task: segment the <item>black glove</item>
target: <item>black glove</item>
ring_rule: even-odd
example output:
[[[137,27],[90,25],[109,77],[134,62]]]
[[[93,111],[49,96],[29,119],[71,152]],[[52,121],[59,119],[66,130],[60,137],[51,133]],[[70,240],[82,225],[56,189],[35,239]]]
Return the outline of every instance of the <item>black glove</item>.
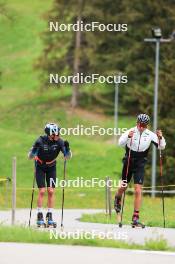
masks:
[[[64,145],[67,153],[68,152],[70,151],[69,143],[66,139],[66,141],[64,141]]]

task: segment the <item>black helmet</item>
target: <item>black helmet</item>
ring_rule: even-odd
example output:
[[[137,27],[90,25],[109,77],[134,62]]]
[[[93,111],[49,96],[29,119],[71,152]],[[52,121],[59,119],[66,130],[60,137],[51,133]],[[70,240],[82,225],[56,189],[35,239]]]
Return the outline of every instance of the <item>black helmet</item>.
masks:
[[[60,128],[58,127],[59,126],[53,123],[50,123],[46,125],[44,130],[45,132],[48,136],[55,135],[59,135],[60,131]]]
[[[137,122],[139,123],[146,124],[147,125],[150,121],[150,117],[146,114],[139,114],[137,118]]]

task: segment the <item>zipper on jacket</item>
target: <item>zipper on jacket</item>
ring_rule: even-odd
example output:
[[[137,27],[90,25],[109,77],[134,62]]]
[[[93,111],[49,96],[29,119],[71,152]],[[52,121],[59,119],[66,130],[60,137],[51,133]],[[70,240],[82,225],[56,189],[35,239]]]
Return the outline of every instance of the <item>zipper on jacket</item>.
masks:
[[[139,141],[139,145],[138,146],[137,152],[139,152],[139,150],[141,138],[142,133],[140,133]]]

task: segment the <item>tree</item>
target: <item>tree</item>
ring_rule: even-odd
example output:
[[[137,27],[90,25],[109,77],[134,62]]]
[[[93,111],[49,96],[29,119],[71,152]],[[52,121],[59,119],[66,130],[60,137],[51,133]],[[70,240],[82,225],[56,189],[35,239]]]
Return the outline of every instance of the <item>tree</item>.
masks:
[[[48,77],[49,73],[58,73],[58,71],[60,75],[73,75],[79,72],[83,72],[83,69],[86,63],[86,59],[82,60],[83,54],[83,33],[79,31],[73,32],[72,31],[59,33],[57,32],[49,32],[47,31],[43,33],[44,48],[43,53],[40,57],[37,64],[42,72],[42,84],[45,89],[48,85]],[[63,0],[55,0],[52,10],[48,12],[48,14],[44,17],[49,21],[56,22],[60,22],[64,24],[75,23],[82,20],[83,12],[85,4],[85,0],[79,0],[78,2],[74,0],[65,1]],[[73,84],[71,103],[73,107],[76,107],[78,103],[79,93],[79,84]]]
[[[81,43],[82,33],[81,31],[77,31],[76,34],[75,48],[74,63],[73,67],[74,75],[78,74],[80,72],[80,68],[81,52]],[[79,91],[79,84],[77,83],[73,83],[73,87],[71,103],[72,107],[74,108],[78,105]],[[77,22],[80,24],[82,20],[83,6],[84,8],[85,1],[83,0],[79,0],[78,5],[79,10],[78,11]]]

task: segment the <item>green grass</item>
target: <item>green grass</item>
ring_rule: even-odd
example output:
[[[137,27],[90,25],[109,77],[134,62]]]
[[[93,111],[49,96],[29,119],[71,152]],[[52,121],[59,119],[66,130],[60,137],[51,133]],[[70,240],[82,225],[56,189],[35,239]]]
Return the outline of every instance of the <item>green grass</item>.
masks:
[[[6,3],[10,19],[9,19],[2,15],[0,17],[1,26],[0,29],[0,69],[2,74],[0,82],[2,87],[0,94],[2,100],[0,106],[5,108],[18,100],[20,101],[34,93],[39,83],[37,76],[38,75],[36,69],[34,72],[33,66],[42,49],[42,43],[40,37],[40,33],[47,28],[47,23],[42,19],[42,15],[51,7],[51,1],[43,0],[44,1],[39,0],[31,2],[30,0],[20,1],[22,0],[7,0]]]
[[[163,227],[162,206],[162,202],[160,198],[153,198],[146,196],[143,198],[143,202],[142,207],[140,211],[140,219],[147,225],[145,226]],[[87,222],[102,223],[110,223],[114,224],[118,221],[116,219],[116,215],[113,211],[111,219],[103,213],[94,214],[88,215],[90,214],[84,214],[81,219],[81,221]],[[175,228],[174,213],[174,198],[165,198],[165,205],[166,223],[166,227],[173,228]],[[133,197],[129,195],[127,195],[125,201],[125,205],[123,219],[123,223],[129,225],[131,224],[131,220],[133,211]]]
[[[118,248],[133,249],[163,251],[175,251],[175,248],[168,246],[167,241],[161,238],[159,238],[155,240],[151,240],[145,241],[145,245],[133,244],[135,243],[129,244],[121,240],[117,240],[97,239],[99,238],[93,239],[67,239],[55,238],[56,236],[56,232],[52,239],[49,232],[41,231],[34,230],[22,227],[8,227],[0,226],[0,242],[8,242],[31,243],[51,244],[62,245],[79,245],[88,246],[101,247]]]

